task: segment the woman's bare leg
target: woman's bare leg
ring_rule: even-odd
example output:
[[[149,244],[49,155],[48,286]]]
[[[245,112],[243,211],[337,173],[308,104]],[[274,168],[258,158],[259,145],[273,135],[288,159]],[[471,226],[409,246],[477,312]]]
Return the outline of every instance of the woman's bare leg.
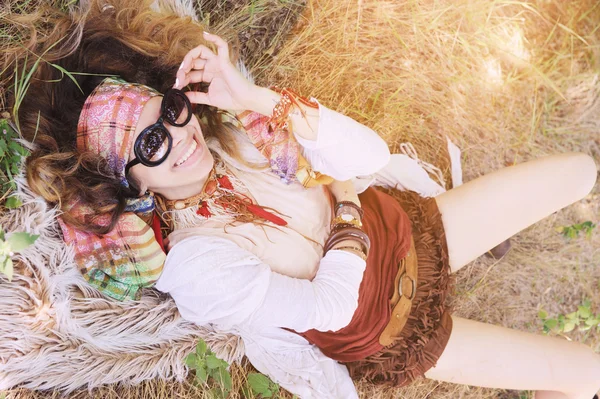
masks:
[[[456,271],[503,241],[549,215],[583,198],[593,189],[597,176],[597,169],[593,159],[582,153],[565,153],[545,157],[499,170],[476,179],[436,197],[445,229],[451,270]],[[453,328],[448,344],[436,365],[425,374],[427,378],[477,386],[536,391],[536,399],[591,399],[600,386],[600,357],[585,345],[556,338],[528,333],[460,318],[453,316]]]
[[[448,245],[449,261],[452,272],[454,272],[510,237],[547,216],[585,197],[593,189],[597,175],[597,169],[593,158],[583,153],[571,152],[542,157],[531,161],[500,169],[480,177],[441,194],[435,198],[442,217]]]
[[[452,316],[453,326],[449,341],[436,366],[425,373],[425,377],[442,381],[485,387],[521,390],[536,390],[536,399],[591,399],[600,387],[600,356],[587,346],[576,342],[570,342],[559,338],[534,334]]]

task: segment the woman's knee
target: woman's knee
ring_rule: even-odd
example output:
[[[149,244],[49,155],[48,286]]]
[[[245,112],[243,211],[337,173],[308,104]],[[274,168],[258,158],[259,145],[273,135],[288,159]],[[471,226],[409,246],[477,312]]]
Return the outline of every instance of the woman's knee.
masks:
[[[574,342],[572,347],[573,355],[573,365],[576,365],[577,370],[573,370],[577,378],[569,379],[563,382],[568,385],[561,387],[562,391],[572,397],[579,397],[583,394],[589,395],[590,399],[600,388],[600,354],[594,352],[592,348],[582,343],[578,343]]]
[[[578,198],[584,198],[592,191],[596,183],[598,171],[595,161],[592,157],[582,152],[572,152],[566,154],[569,166],[576,172],[572,175],[576,177],[573,182],[569,182],[574,186],[575,193]]]

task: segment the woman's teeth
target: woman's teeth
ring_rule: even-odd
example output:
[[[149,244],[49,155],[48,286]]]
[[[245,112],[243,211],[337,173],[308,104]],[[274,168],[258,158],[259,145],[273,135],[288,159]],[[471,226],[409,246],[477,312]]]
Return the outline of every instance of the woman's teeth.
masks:
[[[175,166],[179,166],[185,162],[193,153],[195,150],[197,146],[197,143],[194,139],[192,143],[192,144],[186,153],[177,161]]]

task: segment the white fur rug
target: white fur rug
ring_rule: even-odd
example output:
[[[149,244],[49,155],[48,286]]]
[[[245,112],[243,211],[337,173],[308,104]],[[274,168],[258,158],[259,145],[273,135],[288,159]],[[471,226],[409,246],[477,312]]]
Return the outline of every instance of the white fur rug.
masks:
[[[86,283],[74,264],[72,249],[63,243],[56,220],[57,212],[28,189],[25,178],[17,178],[18,194],[25,205],[0,216],[0,224],[6,232],[23,231],[40,235],[35,244],[15,256],[15,274],[11,283],[0,274],[0,390],[20,386],[32,389],[58,389],[67,392],[83,387],[91,389],[100,385],[121,382],[135,384],[147,379],[158,378],[183,380],[187,373],[184,357],[194,349],[198,337],[205,339],[216,354],[229,362],[240,361],[244,351],[242,341],[234,336],[199,327],[182,319],[171,297],[152,289],[144,289],[141,301],[121,303],[106,299]],[[161,11],[196,17],[191,0],[156,1],[155,7]],[[248,74],[242,64],[239,69]]]
[[[17,180],[19,195],[25,205],[0,217],[0,223],[6,231],[24,231],[41,235],[34,244],[13,258],[17,262],[12,283],[0,274],[0,390],[21,386],[33,389],[46,389],[57,388],[67,392],[86,386],[90,389],[99,385],[120,382],[135,384],[147,379],[159,378],[183,380],[187,373],[184,357],[194,349],[198,337],[205,339],[218,356],[230,362],[241,360],[244,350],[242,341],[236,337],[197,326],[182,319],[172,298],[153,289],[144,289],[141,300],[121,303],[106,299],[84,281],[73,260],[73,251],[63,243],[56,219],[57,212],[29,191],[24,179],[20,176]]]

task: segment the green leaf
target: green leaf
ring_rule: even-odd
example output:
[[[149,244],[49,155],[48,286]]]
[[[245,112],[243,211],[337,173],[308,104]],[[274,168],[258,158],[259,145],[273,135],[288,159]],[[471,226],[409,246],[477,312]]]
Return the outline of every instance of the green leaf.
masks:
[[[40,235],[34,235],[24,232],[18,233],[11,233],[7,240],[13,252],[19,252],[33,244],[37,239]]]
[[[197,344],[196,349],[196,354],[200,357],[204,357],[206,353],[207,349],[207,345],[205,341],[202,339],[200,339]]]
[[[243,398],[247,398],[254,397],[254,395],[251,391],[249,387],[246,385],[241,387],[242,397]]]
[[[586,319],[585,324],[589,326],[593,326],[599,323],[600,323],[600,320],[593,318],[591,318],[587,320]]]
[[[538,317],[542,319],[546,319],[548,315],[547,316],[547,312],[543,310],[539,310],[538,315]]]
[[[593,329],[593,325],[587,325],[585,326],[580,326],[579,329],[581,331],[586,331],[591,329],[592,327]]]
[[[48,63],[60,71],[62,75],[61,76],[61,80],[63,76],[64,77],[65,74],[72,80],[81,92],[82,94],[84,93],[77,81],[71,73],[59,65],[51,63]]]
[[[220,399],[225,399],[226,395],[226,392],[222,389],[218,387],[213,387],[208,391],[209,395],[211,398]]]
[[[580,306],[578,308],[578,312],[581,317],[586,319],[591,316],[591,311],[588,307]]]
[[[19,152],[23,147],[16,141],[10,141],[8,144],[8,149],[16,153],[20,153]]]
[[[578,312],[573,312],[566,315],[567,320],[568,319],[576,319],[578,316]]]
[[[232,381],[230,373],[225,369],[221,368],[217,369],[216,369],[214,373],[211,373],[213,377],[220,385],[228,391],[231,389],[232,385]]]
[[[193,369],[195,369],[197,366],[197,359],[195,354],[193,353],[188,354],[185,359],[185,364],[189,367]]]
[[[248,384],[254,393],[259,394],[264,394],[268,389],[271,382],[268,377],[262,374],[258,373],[250,373],[247,378]]]
[[[587,228],[589,229],[594,227],[594,225],[592,221],[587,221],[582,223],[582,227]]]
[[[13,264],[12,259],[11,259],[7,257],[3,266],[3,268],[2,272],[5,274],[9,281],[12,281],[14,269],[13,268]]]
[[[564,330],[562,330],[566,333],[570,332],[575,328],[576,324],[574,322],[570,321],[570,322],[565,323]]]
[[[203,383],[206,383],[207,379],[208,378],[206,369],[203,367],[201,367],[196,369],[196,378]]]
[[[558,323],[558,320],[554,319],[547,319],[544,323],[544,327],[545,327],[549,330],[551,330],[557,327]]]
[[[206,356],[206,363],[208,368],[211,369],[216,369],[220,367],[221,367],[222,364],[218,358],[213,354]]]
[[[22,206],[22,202],[19,197],[12,196],[8,198],[7,199],[5,205],[7,209],[14,209],[19,207]]]

